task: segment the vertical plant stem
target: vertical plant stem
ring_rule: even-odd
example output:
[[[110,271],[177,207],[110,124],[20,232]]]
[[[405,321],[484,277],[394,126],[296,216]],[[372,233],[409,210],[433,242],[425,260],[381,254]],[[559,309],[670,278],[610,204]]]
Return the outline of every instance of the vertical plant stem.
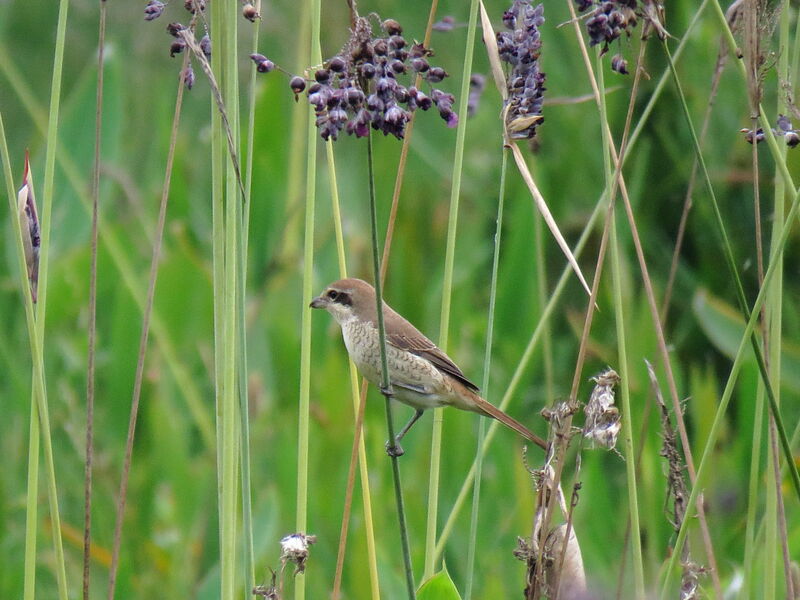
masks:
[[[357,454],[361,484],[367,547],[367,561],[370,578],[370,587],[373,600],[379,600],[380,594],[370,488],[369,487],[369,473],[365,445],[362,433],[363,417],[360,410],[360,398],[357,369],[350,359],[349,366],[351,390],[355,419],[354,457]],[[329,140],[326,144],[326,154],[330,179],[331,196],[339,271],[340,278],[347,278],[347,272],[336,169],[333,150],[333,142]],[[341,531],[332,598],[337,600],[339,596],[347,535],[351,511],[355,458],[350,463]]]
[[[239,270],[238,309],[238,334],[240,366],[238,373],[239,412],[240,422],[242,516],[244,585],[243,589],[245,600],[251,597],[251,591],[255,584],[255,573],[253,543],[251,475],[250,467],[249,402],[247,369],[246,306],[247,263],[249,242],[249,225],[253,171],[253,153],[255,133],[256,93],[256,65],[251,63],[248,85],[247,138],[244,170],[245,174],[245,194],[243,210],[242,229],[237,264]],[[254,24],[251,51],[257,53],[260,28]],[[261,9],[261,0],[255,0],[255,9],[260,15]]]
[[[215,43],[221,52],[221,92],[227,116],[222,115],[228,141],[228,151],[225,162],[224,185],[224,230],[223,333],[223,393],[221,403],[222,432],[221,512],[220,531],[221,599],[232,600],[236,592],[237,476],[237,463],[241,446],[238,434],[241,415],[237,414],[240,400],[238,372],[243,369],[240,355],[239,334],[241,318],[239,293],[244,245],[241,232],[243,200],[240,195],[239,171],[235,162],[240,144],[239,111],[238,58],[237,47],[239,14],[235,4],[224,5],[218,16],[221,20],[221,39]]]
[[[6,185],[10,219],[14,230],[21,295],[25,312],[33,370],[31,388],[31,421],[29,425],[28,474],[26,502],[26,541],[24,573],[24,600],[34,599],[35,591],[37,518],[40,434],[45,427],[46,414],[41,414],[41,408],[46,405],[46,391],[43,373],[43,355],[38,340],[35,315],[22,240],[22,230],[17,208],[10,161],[2,116],[0,112],[0,152]],[[66,596],[59,593],[60,600],[64,600]],[[59,545],[54,548],[58,557]],[[45,436],[46,443],[50,436]],[[32,190],[32,179],[29,183]],[[46,429],[49,433],[49,422]],[[57,578],[61,576],[57,570]]]
[[[622,287],[622,275],[620,261],[620,243],[617,235],[616,216],[611,210],[609,236],[616,331],[617,336],[618,365],[620,380],[619,386],[622,403],[623,445],[624,445],[632,545],[635,598],[645,598],[644,575],[639,517],[638,492],[636,473],[636,457],[634,448],[627,350],[627,342]],[[611,141],[608,137],[610,133],[607,112],[602,60],[601,53],[597,52],[597,79],[600,92],[599,103],[604,152],[604,164],[608,194],[613,203],[616,191],[619,166],[612,166],[610,155]],[[625,140],[620,147],[621,154],[625,152]]]
[[[158,222],[151,261],[147,295],[140,336],[134,385],[118,499],[109,576],[108,599],[113,600],[115,591],[124,516],[136,425],[138,417],[145,358],[149,334],[149,327],[152,311],[166,215],[173,162],[174,158],[184,89],[182,70],[179,80],[163,186],[159,210]],[[185,55],[183,65],[184,70],[188,62],[188,55]]]
[[[298,532],[307,533],[307,520],[309,425],[311,355],[311,312],[307,307],[312,298],[314,235],[314,220],[316,193],[316,128],[313,120],[309,118],[307,134],[307,156],[305,218],[303,253],[303,272],[301,341],[300,388],[298,415],[298,462],[296,514],[296,528]],[[321,61],[320,31],[321,21],[321,0],[310,0],[311,34],[311,62],[318,65]],[[299,573],[295,580],[295,600],[303,600],[305,596],[305,576]]]
[[[89,297],[88,343],[86,409],[84,488],[84,529],[83,552],[83,600],[90,600],[91,521],[93,441],[95,382],[96,322],[97,288],[97,267],[100,161],[103,101],[105,33],[107,6],[106,0],[99,0],[98,66],[95,123],[95,142],[92,187],[92,202],[90,251],[91,255]]]
[[[485,397],[488,397],[495,311],[499,265],[500,245],[502,229],[508,156],[508,150],[503,147],[502,154],[498,200],[498,204],[491,276],[490,281],[490,295],[487,322],[486,340],[484,356],[483,377],[481,388]],[[479,424],[475,465],[475,482],[473,488],[473,499],[470,522],[470,528],[467,555],[467,577],[465,591],[465,600],[471,600],[472,595],[480,499],[483,454],[482,450],[485,438],[486,424],[486,419],[479,419]]]
[[[36,342],[33,346],[34,371],[38,370],[41,381],[34,389],[38,404],[38,413],[45,457],[45,464],[49,504],[50,508],[55,556],[55,567],[59,598],[67,600],[67,581],[62,539],[55,470],[53,455],[48,403],[44,378],[44,359],[43,355],[47,300],[51,225],[54,188],[54,178],[55,160],[58,148],[58,129],[60,109],[62,77],[69,0],[60,0],[57,25],[47,131],[47,143],[45,157],[39,276],[38,287],[38,301],[35,311],[35,323]]]
[[[396,445],[391,403],[392,390],[389,375],[386,351],[386,336],[383,310],[382,289],[380,274],[380,255],[378,239],[377,212],[374,182],[374,170],[372,140],[371,132],[367,136],[367,147],[369,202],[373,264],[373,270],[381,362],[381,390],[385,398],[388,438],[388,444]],[[390,455],[391,459],[396,502],[406,583],[409,600],[414,600],[416,596],[410,553],[398,458],[396,455]]]
[[[479,0],[471,0],[459,102],[459,123],[457,129],[450,202],[444,271],[439,340],[439,346],[443,351],[447,351],[456,237],[464,149],[466,132],[469,85],[473,59]],[[427,510],[424,580],[434,575],[437,522],[442,429],[443,421],[442,408],[434,408]]]

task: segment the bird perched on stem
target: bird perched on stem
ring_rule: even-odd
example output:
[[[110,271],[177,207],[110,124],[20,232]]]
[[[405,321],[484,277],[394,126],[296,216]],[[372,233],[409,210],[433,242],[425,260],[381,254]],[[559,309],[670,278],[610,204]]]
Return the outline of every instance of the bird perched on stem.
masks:
[[[481,397],[477,386],[470,382],[449,357],[410,323],[384,302],[383,309],[386,337],[386,351],[391,391],[391,397],[412,407],[417,411],[395,437],[394,443],[387,441],[387,453],[398,456],[403,454],[400,441],[426,409],[445,406],[452,406],[496,419],[525,438],[546,449],[546,442],[527,428]],[[371,285],[361,279],[349,278],[334,282],[310,303],[310,308],[326,309],[339,323],[348,353],[363,376],[374,385],[381,386],[381,354],[377,321],[377,307],[375,291]]]

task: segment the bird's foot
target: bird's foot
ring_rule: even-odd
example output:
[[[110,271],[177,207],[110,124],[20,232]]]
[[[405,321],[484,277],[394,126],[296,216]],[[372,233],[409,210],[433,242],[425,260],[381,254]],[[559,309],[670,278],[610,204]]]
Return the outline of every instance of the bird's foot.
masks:
[[[386,387],[382,386],[379,387],[380,392],[386,397],[391,398],[395,396],[395,394],[390,383],[390,385]]]
[[[404,454],[404,450],[398,441],[394,440],[395,442],[387,441],[385,445],[387,455],[394,458],[402,456]]]

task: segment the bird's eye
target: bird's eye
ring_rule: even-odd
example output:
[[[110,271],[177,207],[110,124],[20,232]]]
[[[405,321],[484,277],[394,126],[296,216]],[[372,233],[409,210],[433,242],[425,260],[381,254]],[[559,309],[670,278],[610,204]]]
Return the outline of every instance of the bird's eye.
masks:
[[[334,290],[330,290],[327,294],[327,297],[331,300],[335,301],[338,296],[338,292]]]

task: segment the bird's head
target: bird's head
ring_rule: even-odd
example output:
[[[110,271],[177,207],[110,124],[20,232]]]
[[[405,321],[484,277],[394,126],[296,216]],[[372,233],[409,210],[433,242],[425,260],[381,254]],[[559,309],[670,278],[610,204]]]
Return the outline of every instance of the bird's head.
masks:
[[[351,278],[336,281],[327,286],[323,292],[309,303],[311,308],[324,309],[332,315],[340,325],[355,319],[364,320],[373,320],[376,311],[375,302],[375,292],[373,287],[363,280]]]

